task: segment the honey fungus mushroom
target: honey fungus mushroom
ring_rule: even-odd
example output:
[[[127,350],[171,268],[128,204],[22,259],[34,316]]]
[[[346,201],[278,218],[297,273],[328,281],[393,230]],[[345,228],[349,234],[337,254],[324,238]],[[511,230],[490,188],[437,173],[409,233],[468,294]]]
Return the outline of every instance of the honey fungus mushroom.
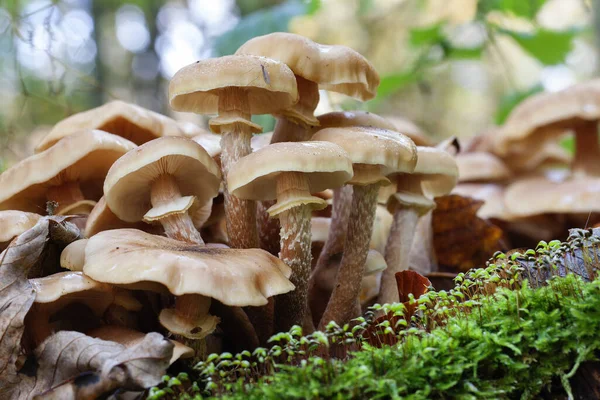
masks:
[[[46,150],[25,159],[0,174],[0,210],[19,210],[38,213],[45,209],[47,200],[59,203],[55,213],[61,214],[79,204],[98,200],[101,196],[103,181],[111,165],[120,157],[137,146],[133,143],[116,135],[96,130],[82,132],[65,137]]]
[[[201,355],[203,342],[197,340],[204,338],[216,328],[218,318],[208,314],[212,298],[228,306],[258,306],[266,304],[268,298],[294,289],[294,285],[287,279],[291,273],[290,268],[277,258],[259,249],[233,249],[192,244],[146,233],[135,229],[117,229],[101,232],[88,239],[85,245],[83,260],[79,259],[75,264],[83,262],[83,272],[94,279],[118,286],[148,290],[158,290],[163,287],[176,297],[174,309],[164,309],[159,316],[161,324]]]
[[[343,254],[336,280],[336,284],[319,324],[321,330],[331,321],[335,321],[339,324],[345,323],[355,316],[365,264],[372,232],[379,188],[390,183],[388,176],[411,173],[417,164],[417,152],[414,143],[407,137],[397,132],[371,127],[352,127],[325,128],[314,134],[311,140],[326,141],[338,144],[347,152],[353,164],[354,175],[348,184],[353,185],[353,193]]]
[[[175,120],[133,104],[118,100],[114,100],[99,107],[75,114],[57,123],[49,133],[42,140],[35,149],[36,153],[42,152],[54,145],[63,138],[83,130],[102,130],[125,138],[138,145],[142,144],[162,136],[184,136],[183,130]]]
[[[400,174],[396,176],[397,192],[388,201],[388,210],[395,216],[393,221],[385,251],[385,257],[388,268],[382,273],[380,294],[377,301],[381,304],[397,302],[399,297],[395,277],[396,272],[407,270],[416,227],[419,218],[435,207],[435,202],[431,199],[450,193],[456,184],[458,177],[458,169],[454,157],[447,152],[438,148],[418,146],[417,150],[418,158],[417,164],[413,172],[408,174]]]
[[[277,113],[277,121],[271,143],[308,140],[310,136],[310,127],[320,125],[314,115],[314,111],[319,101],[319,88],[340,93],[365,101],[374,97],[380,80],[378,74],[368,60],[351,48],[339,45],[322,45],[300,35],[281,32],[275,32],[249,40],[237,50],[235,54],[249,54],[268,57],[286,64],[295,74],[299,96],[298,102],[288,109],[284,109]]]
[[[168,237],[191,243],[204,243],[193,221],[194,210],[207,202],[217,195],[220,182],[220,174],[217,164],[201,146],[192,140],[180,137],[163,137],[144,144],[120,158],[109,170],[104,185],[106,203],[112,212],[120,219],[126,222],[156,222],[161,224]]]
[[[169,99],[171,107],[175,110],[205,114],[218,114],[209,120],[209,125],[212,131],[221,134],[221,170],[225,178],[230,168],[242,157],[251,153],[251,134],[261,132],[262,128],[251,121],[251,114],[275,113],[283,109],[288,108],[298,100],[296,81],[292,72],[285,64],[263,57],[244,55],[235,55],[198,61],[179,70],[171,80],[169,87]],[[235,248],[257,248],[259,244],[256,226],[256,205],[253,201],[242,200],[231,196],[225,181],[225,208],[230,245]]]
[[[7,247],[14,238],[31,228],[37,223],[41,216],[37,214],[13,210],[7,210],[5,211],[0,211],[0,251],[3,251]]]
[[[311,268],[311,210],[326,207],[326,201],[311,194],[327,189],[339,187],[352,178],[352,164],[345,151],[336,144],[324,142],[313,141],[309,142],[284,142],[272,144],[239,160],[232,168],[227,178],[231,193],[237,197],[262,201],[277,200],[267,211],[271,217],[277,217],[281,225],[281,234],[280,257],[292,270],[291,282],[297,287],[295,291],[276,299],[276,327],[281,331],[287,330],[294,324],[302,325],[307,306],[308,280]]]

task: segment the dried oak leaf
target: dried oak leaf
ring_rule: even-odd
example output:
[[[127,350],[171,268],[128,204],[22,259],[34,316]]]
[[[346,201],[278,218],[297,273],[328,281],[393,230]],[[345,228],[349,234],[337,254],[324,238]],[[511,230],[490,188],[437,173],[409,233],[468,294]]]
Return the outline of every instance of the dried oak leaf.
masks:
[[[461,271],[466,271],[472,268],[484,266],[486,261],[498,250],[505,250],[502,239],[503,233],[501,229],[488,221],[480,218],[476,215],[483,202],[478,200],[453,194],[436,198],[436,208],[433,212],[432,223],[436,256],[440,267],[454,272]]]
[[[407,270],[398,272],[395,275],[399,296],[399,301],[405,306],[404,317],[406,321],[410,320],[416,310],[416,304],[410,304],[410,295],[412,294],[416,300],[427,292],[429,287],[431,286],[431,282],[425,277],[414,271]],[[383,344],[392,345],[397,343],[397,325],[401,318],[392,312],[386,314],[381,316],[371,323],[366,330],[364,335],[371,345],[378,346]],[[385,332],[383,326],[387,320],[390,326],[394,332]]]
[[[117,343],[90,337],[78,332],[62,331],[51,336],[35,350],[37,365],[35,369],[35,377],[21,374],[21,382],[13,391],[12,398],[19,399],[49,398],[72,399],[95,399],[119,389],[130,391],[141,390],[159,384],[169,365],[174,346],[171,342],[158,333],[148,333],[140,343],[129,348]]]

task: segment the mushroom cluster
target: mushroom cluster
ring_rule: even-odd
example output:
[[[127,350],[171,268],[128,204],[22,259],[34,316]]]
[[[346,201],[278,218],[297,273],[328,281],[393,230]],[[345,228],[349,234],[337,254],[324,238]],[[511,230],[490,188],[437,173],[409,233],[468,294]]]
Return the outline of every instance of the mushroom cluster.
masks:
[[[28,319],[27,347],[34,348],[54,331],[69,328],[127,343],[138,341],[141,333],[156,329],[178,342],[176,356],[200,359],[213,351],[256,347],[275,333],[299,324],[309,331],[333,321],[343,324],[360,315],[363,304],[376,298],[386,302],[398,301],[394,273],[410,268],[408,258],[420,217],[435,207],[434,198],[452,191],[460,171],[451,152],[435,147],[410,120],[390,120],[368,112],[336,112],[314,116],[321,90],[334,91],[364,101],[374,97],[380,80],[376,71],[364,57],[346,46],[324,46],[294,34],[276,33],[249,40],[234,55],[201,60],[178,71],[170,81],[168,97],[172,110],[212,115],[208,131],[120,101],[72,116],[58,123],[37,147],[35,154],[0,174],[0,224],[9,226],[0,237],[2,247],[31,226],[45,213],[77,215],[84,238],[70,244],[61,252],[61,272],[31,277],[38,297]],[[258,135],[263,129],[251,120],[252,115],[269,113],[278,118],[274,133]],[[81,307],[91,310],[81,318]]]

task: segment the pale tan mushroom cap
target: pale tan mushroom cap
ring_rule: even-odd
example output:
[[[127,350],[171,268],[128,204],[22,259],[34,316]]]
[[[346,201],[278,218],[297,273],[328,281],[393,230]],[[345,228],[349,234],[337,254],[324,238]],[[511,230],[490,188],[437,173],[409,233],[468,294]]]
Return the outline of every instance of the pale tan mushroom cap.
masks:
[[[504,203],[504,188],[502,185],[490,183],[459,183],[452,192],[453,193],[466,197],[470,197],[475,199],[485,201],[481,208],[477,211],[477,215],[482,218],[494,218],[506,220],[509,220],[513,218],[507,212]]]
[[[378,251],[372,249],[368,251],[365,267],[365,276],[373,275],[378,273],[386,269],[387,269],[387,264],[383,255]]]
[[[110,325],[105,325],[86,332],[87,336],[93,337],[122,344],[123,345],[128,348],[133,347],[142,342],[146,335],[145,333],[139,332],[125,327]],[[194,350],[191,348],[177,341],[171,339],[167,339],[174,344],[173,353],[169,363],[171,364],[181,358],[191,358],[194,354]]]
[[[319,120],[320,126],[315,128],[315,131],[327,128],[349,127],[356,126],[361,126],[379,128],[394,131],[396,130],[393,124],[385,118],[373,113],[365,111],[336,111],[320,115],[316,118]]]
[[[173,295],[198,294],[216,299],[227,305],[238,306],[257,306],[266,304],[269,297],[294,290],[294,285],[287,279],[291,273],[291,269],[277,258],[262,250],[256,249],[231,249],[188,244],[164,237],[156,236],[132,229],[122,229],[101,232],[89,239],[85,252],[85,261],[84,272],[89,276],[111,284],[124,286],[141,282],[153,282],[165,285]]]
[[[25,159],[3,172],[0,176],[0,210],[15,209],[34,212],[45,210],[47,188],[75,181],[80,183],[82,191],[86,193],[86,184],[92,191],[97,191],[102,187],[102,183],[110,167],[117,159],[130,150],[136,148],[135,144],[119,136],[97,130],[81,132],[65,137],[48,149]]]
[[[134,223],[126,222],[118,218],[109,208],[106,203],[104,195],[96,204],[87,218],[84,233],[86,237],[90,237],[97,233],[105,230],[127,228],[134,228],[141,229],[141,224],[143,227],[143,223]]]
[[[267,35],[256,37],[248,41],[237,50],[235,54],[256,54],[278,60],[288,65],[296,74],[308,80],[318,83],[322,89],[341,93],[364,101],[374,98],[380,82],[379,75],[367,59],[349,47],[337,45],[323,45],[316,43],[305,37],[290,33],[276,32]]]
[[[164,137],[147,143],[124,155],[110,168],[104,183],[104,192],[107,205],[117,217],[127,222],[134,222],[141,221],[146,213],[152,208],[150,197],[152,182],[161,175],[171,175],[176,181],[182,196],[195,196],[199,204],[203,205],[218,194],[221,176],[219,167],[209,154],[198,144],[192,140],[180,137]]]
[[[563,133],[574,120],[586,120],[591,121],[600,119],[600,78],[574,85],[558,92],[536,94],[526,99],[513,110],[495,140],[496,149],[503,155],[513,151],[512,146],[518,147],[526,141],[530,135],[539,134],[539,142],[547,137],[553,138]]]
[[[232,87],[243,88],[248,95],[248,100],[251,114],[262,114],[273,113],[288,108],[298,101],[298,95],[294,73],[284,64],[269,58],[246,55],[233,55],[198,61],[179,70],[171,80],[169,86],[169,98],[171,107],[177,111],[184,111],[202,114],[214,114],[218,113],[219,96],[223,94],[223,90]]]
[[[406,118],[398,116],[393,116],[385,115],[384,118],[391,123],[393,127],[391,129],[399,132],[404,134],[410,138],[418,146],[434,146],[435,144],[433,140],[425,134],[425,133],[420,127],[410,120]]]
[[[210,132],[205,132],[194,136],[191,139],[203,147],[208,153],[211,157],[215,158],[221,154],[221,147],[220,142],[221,136],[217,134]]]
[[[562,214],[600,212],[600,178],[585,175],[567,179],[561,182],[553,182],[544,177],[525,178],[509,185],[505,191],[504,201],[508,213],[521,217],[547,213],[558,213]]]
[[[343,148],[348,154],[353,164],[374,165],[380,167],[381,174],[385,176],[397,173],[412,173],[417,163],[417,153],[416,146],[408,137],[397,132],[377,128],[357,126],[337,128],[327,128],[320,130],[313,135],[311,140],[332,142]]]
[[[459,173],[459,182],[486,181],[500,181],[510,178],[511,174],[509,170],[502,160],[494,155],[486,152],[474,152],[470,153],[459,153],[455,158]]]
[[[447,152],[443,150],[433,147],[417,146],[418,158],[417,165],[413,173],[422,175],[422,186],[424,194],[434,197],[442,196],[449,194],[456,185],[458,180],[458,167],[455,158]]]
[[[38,153],[52,146],[62,138],[84,130],[91,130],[96,129],[105,131],[127,139],[138,145],[162,136],[180,136],[184,134],[181,128],[175,120],[133,104],[115,100],[96,108],[72,115],[56,124],[50,132],[38,145],[35,150]]]
[[[352,177],[352,164],[346,152],[334,143],[312,141],[308,142],[284,142],[272,144],[240,159],[230,170],[228,177],[228,187],[232,194],[240,198],[255,200],[273,200],[277,198],[277,177],[284,172],[301,172],[308,182],[310,193],[315,193],[330,188],[340,187]]]
[[[273,132],[268,132],[266,133],[254,135],[253,136],[251,140],[251,147],[253,152],[257,151],[269,145],[271,141],[273,134]]]
[[[65,247],[61,253],[60,262],[61,267],[67,269],[71,271],[82,271],[85,264],[85,248],[87,244],[87,239],[81,239],[71,243]]]
[[[7,210],[5,211],[0,211],[0,249],[3,248],[2,244],[9,242],[14,238],[31,228],[36,224],[41,217],[40,215],[33,213],[11,210]]]

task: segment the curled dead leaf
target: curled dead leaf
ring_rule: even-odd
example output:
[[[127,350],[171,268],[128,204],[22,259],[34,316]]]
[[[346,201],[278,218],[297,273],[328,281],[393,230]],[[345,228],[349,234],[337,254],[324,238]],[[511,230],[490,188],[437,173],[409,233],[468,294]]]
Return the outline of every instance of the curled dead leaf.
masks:
[[[433,212],[432,224],[434,237],[434,247],[440,268],[455,272],[466,271],[472,268],[484,266],[486,261],[497,251],[506,250],[502,239],[503,233],[501,229],[488,221],[480,218],[476,214],[484,202],[467,197],[454,194],[436,198],[436,208]]]

